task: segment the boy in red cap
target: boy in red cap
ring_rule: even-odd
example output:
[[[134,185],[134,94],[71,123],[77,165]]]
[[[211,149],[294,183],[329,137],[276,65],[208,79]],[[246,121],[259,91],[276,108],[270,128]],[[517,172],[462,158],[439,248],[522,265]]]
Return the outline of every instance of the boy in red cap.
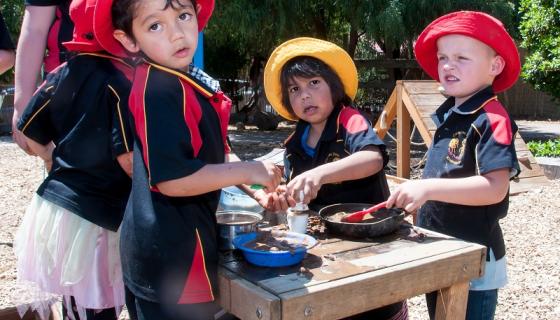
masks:
[[[127,105],[131,84],[121,70],[132,70],[122,60],[106,54],[93,33],[93,18],[96,0],[73,0],[70,9],[70,14],[75,23],[73,41],[63,43],[73,55],[68,62],[53,70],[31,99],[18,124],[33,152],[43,159],[49,172],[29,206],[15,239],[14,247],[17,258],[18,280],[34,283],[42,292],[64,296],[63,315],[65,319],[116,319],[125,300],[118,244],[119,236],[118,232],[131,188],[132,133]]]
[[[219,309],[216,305],[218,256],[216,212],[221,188],[241,184],[260,184],[273,191],[281,180],[281,171],[271,163],[251,162],[225,163],[229,149],[226,143],[226,134],[231,102],[220,90],[218,82],[190,65],[196,49],[198,34],[206,24],[214,8],[214,0],[98,0],[100,4],[96,10],[94,28],[113,28],[115,38],[102,38],[101,43],[111,52],[122,54],[125,50],[139,58],[135,74],[129,105],[135,124],[134,168],[132,193],[121,230],[121,254],[128,309],[132,319],[212,319]]]
[[[432,117],[438,127],[434,135],[421,181],[410,181],[399,186],[388,200],[388,206],[394,206],[413,211],[419,208],[417,220],[420,226],[484,245],[488,248],[484,277],[471,281],[467,309],[467,319],[493,319],[497,302],[497,290],[507,284],[505,246],[499,222],[507,213],[509,201],[509,180],[519,174],[519,169],[514,144],[517,127],[497,98],[496,93],[506,90],[516,82],[520,71],[519,55],[514,42],[500,21],[485,13],[462,11],[448,14],[433,21],[420,35],[415,45],[415,55],[422,68],[432,77],[439,80],[448,98],[436,111]],[[436,294],[427,294],[428,308],[432,319],[435,311]]]

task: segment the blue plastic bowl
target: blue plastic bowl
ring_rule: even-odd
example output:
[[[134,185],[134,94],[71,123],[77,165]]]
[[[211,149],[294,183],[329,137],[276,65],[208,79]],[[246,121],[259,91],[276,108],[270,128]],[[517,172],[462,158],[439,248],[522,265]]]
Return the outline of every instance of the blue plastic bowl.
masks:
[[[306,255],[307,249],[311,248],[317,244],[317,240],[314,238],[308,235],[292,232],[286,232],[282,231],[275,234],[276,237],[280,235],[290,240],[291,243],[296,243],[305,244],[305,246],[298,247],[292,251],[261,251],[252,249],[245,246],[244,245],[257,237],[257,233],[255,232],[239,235],[233,241],[234,246],[238,249],[242,251],[246,260],[254,265],[268,267],[281,267],[294,265],[300,263]]]

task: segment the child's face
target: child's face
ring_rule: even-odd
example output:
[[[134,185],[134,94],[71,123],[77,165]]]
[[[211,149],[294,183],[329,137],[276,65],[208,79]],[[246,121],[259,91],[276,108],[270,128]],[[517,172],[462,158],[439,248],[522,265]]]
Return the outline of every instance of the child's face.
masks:
[[[471,96],[480,90],[492,84],[494,79],[503,69],[503,58],[497,56],[493,50],[485,44],[471,37],[455,34],[440,37],[437,42],[438,51],[437,55],[438,59],[438,69],[439,79],[441,84],[445,90],[445,94],[454,97],[456,105],[460,105],[464,102]]]
[[[139,0],[132,23],[133,39],[125,35],[124,42],[116,36],[126,49],[134,53],[141,51],[149,58],[158,64],[178,70],[186,70],[191,62],[196,50],[198,38],[197,12],[201,9],[198,5],[195,9],[190,0],[178,0],[165,8],[166,0]]]
[[[288,94],[291,106],[294,112],[297,117],[312,124],[324,124],[334,107],[333,105],[331,91],[327,82],[321,76],[311,78],[295,77],[288,82]]]

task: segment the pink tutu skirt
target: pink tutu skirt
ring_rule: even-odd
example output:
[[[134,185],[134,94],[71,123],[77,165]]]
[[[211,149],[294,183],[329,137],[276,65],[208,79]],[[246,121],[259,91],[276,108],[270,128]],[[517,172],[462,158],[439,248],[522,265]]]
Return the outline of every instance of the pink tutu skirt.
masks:
[[[29,288],[29,292],[35,291],[36,297],[44,298],[46,294],[73,296],[79,308],[98,309],[105,309],[115,307],[120,308],[125,302],[119,251],[119,233],[110,231],[94,224],[46,200],[35,194],[26,212],[23,220],[16,234],[14,242],[14,249],[17,260],[17,274],[18,282]]]

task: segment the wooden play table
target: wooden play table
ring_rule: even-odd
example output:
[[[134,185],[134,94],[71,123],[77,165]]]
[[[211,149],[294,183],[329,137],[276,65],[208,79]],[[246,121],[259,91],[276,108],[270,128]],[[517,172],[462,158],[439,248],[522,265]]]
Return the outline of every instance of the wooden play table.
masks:
[[[307,256],[300,265],[281,268],[266,268],[253,266],[246,262],[238,252],[223,253],[220,265],[220,303],[224,309],[242,319],[337,319],[359,313],[429,292],[438,290],[436,319],[464,319],[468,292],[469,280],[482,276],[486,251],[485,247],[405,224],[394,234],[380,238],[359,240],[332,237],[327,234],[319,234],[320,244],[309,251]]]

